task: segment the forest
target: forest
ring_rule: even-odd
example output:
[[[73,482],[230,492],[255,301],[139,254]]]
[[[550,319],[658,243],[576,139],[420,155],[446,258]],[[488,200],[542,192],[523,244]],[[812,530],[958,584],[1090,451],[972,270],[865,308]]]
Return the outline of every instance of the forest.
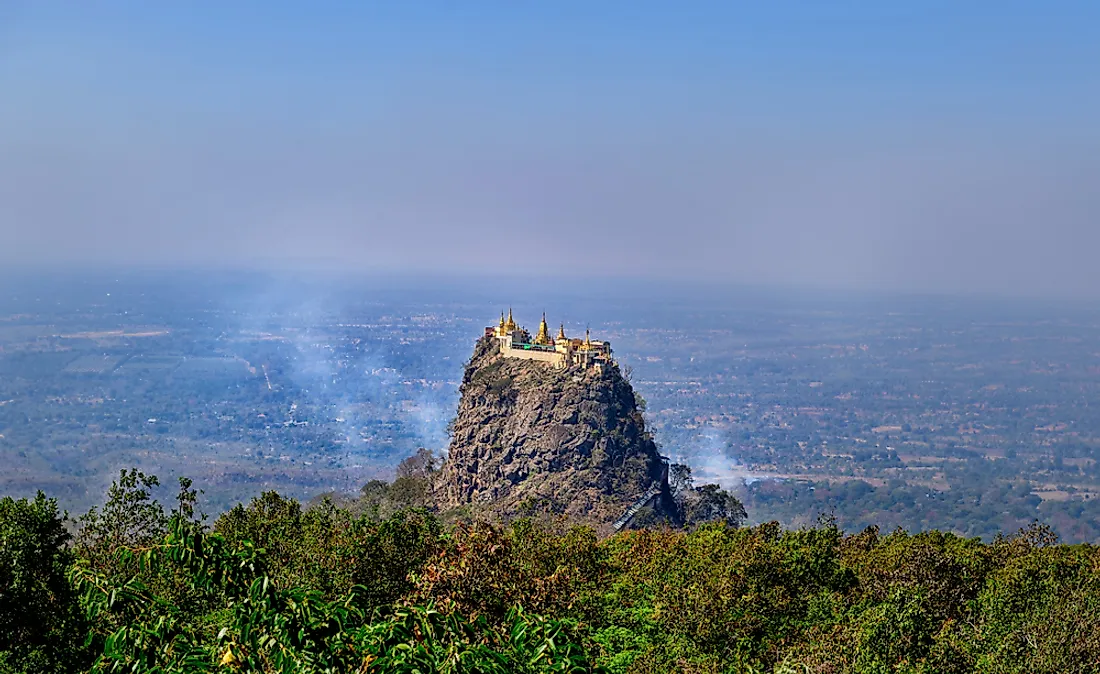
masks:
[[[198,510],[200,491],[184,478],[172,503],[157,502],[158,478],[132,470],[122,472],[98,507],[71,519],[50,497],[0,500],[0,673],[70,672],[457,672],[584,672],[637,673],[802,672],[919,673],[1100,671],[1100,549],[1089,544],[1061,545],[1050,528],[1037,524],[988,542],[935,531],[843,531],[827,517],[808,528],[784,529],[774,522],[742,528],[727,520],[679,529],[657,526],[599,538],[593,530],[544,515],[505,522],[446,520],[389,493],[415,493],[415,485],[369,484],[357,501],[318,500],[305,504],[270,491],[209,521]]]

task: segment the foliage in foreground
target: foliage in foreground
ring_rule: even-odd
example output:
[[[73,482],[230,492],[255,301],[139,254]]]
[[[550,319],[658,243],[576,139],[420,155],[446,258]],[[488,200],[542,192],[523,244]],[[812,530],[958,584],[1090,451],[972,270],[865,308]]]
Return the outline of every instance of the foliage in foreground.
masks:
[[[504,526],[473,522],[444,528],[428,513],[407,510],[380,520],[323,503],[308,509],[271,492],[224,515],[210,527],[195,518],[190,483],[182,484],[176,507],[166,514],[149,496],[150,477],[128,472],[116,483],[107,506],[86,517],[73,546],[54,503],[45,498],[0,501],[0,672],[613,672],[803,672],[916,673],[1100,671],[1100,550],[1091,545],[1059,546],[1047,529],[1038,526],[989,544],[940,532],[880,534],[875,528],[847,536],[830,522],[794,532],[771,524],[741,530],[721,523],[684,531],[655,528],[599,540],[590,529],[522,520]]]
[[[257,575],[261,551],[249,545],[229,549],[224,538],[178,520],[163,542],[138,553],[135,575],[120,585],[112,585],[85,565],[74,566],[73,578],[92,622],[115,622],[115,616],[126,615],[124,624],[104,638],[102,652],[91,667],[94,672],[194,672],[233,671],[317,674],[333,672],[565,672],[588,671],[581,648],[565,638],[566,623],[529,615],[517,606],[508,612],[501,630],[488,629],[484,618],[469,621],[453,611],[435,609],[431,603],[421,606],[400,606],[384,613],[367,613],[366,589],[356,586],[335,601],[326,601],[320,591],[298,587],[280,589],[267,575]],[[166,596],[155,594],[141,577],[164,573],[185,575],[205,605],[216,607],[212,615],[191,615]],[[120,554],[121,563],[134,561],[129,551]]]

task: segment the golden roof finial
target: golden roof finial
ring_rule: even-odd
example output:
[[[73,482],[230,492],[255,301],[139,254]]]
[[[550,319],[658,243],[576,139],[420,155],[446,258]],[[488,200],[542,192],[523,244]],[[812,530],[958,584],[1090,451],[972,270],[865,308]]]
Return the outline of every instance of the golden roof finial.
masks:
[[[514,321],[511,307],[509,307],[507,321],[505,324],[505,329],[508,331],[512,331],[516,329],[516,324]]]
[[[546,345],[550,344],[550,339],[548,331],[548,328],[545,317],[545,312],[543,312],[542,319],[540,323],[537,335],[535,339],[535,344]]]
[[[564,330],[564,324],[562,323],[559,328],[559,332],[555,340],[560,340],[564,341],[567,339]]]
[[[498,326],[500,331],[502,332],[504,331],[505,323],[505,318],[504,313],[502,310],[500,317],[499,326]]]
[[[591,348],[590,331],[587,327],[586,329],[584,346],[586,350],[590,350]]]

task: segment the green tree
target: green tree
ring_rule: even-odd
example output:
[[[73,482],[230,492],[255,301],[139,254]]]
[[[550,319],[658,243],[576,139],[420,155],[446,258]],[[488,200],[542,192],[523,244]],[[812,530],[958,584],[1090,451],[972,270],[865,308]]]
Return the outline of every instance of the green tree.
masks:
[[[234,546],[248,542],[265,552],[256,562],[278,587],[308,587],[320,591],[327,600],[346,594],[354,585],[363,585],[362,597],[374,607],[384,606],[397,600],[412,587],[408,575],[417,573],[440,545],[441,528],[436,519],[423,511],[404,511],[379,522],[367,515],[359,516],[326,500],[304,512],[296,500],[283,497],[275,492],[266,492],[246,506],[238,505],[215,521],[214,530]]]
[[[686,491],[682,499],[682,505],[684,522],[689,525],[713,522],[722,522],[734,528],[739,527],[748,515],[743,505],[736,497],[722,489],[716,484],[708,484]]]
[[[115,560],[115,552],[122,548],[149,544],[162,538],[167,528],[168,520],[162,506],[152,497],[152,489],[159,486],[159,479],[154,475],[147,475],[135,469],[121,471],[118,480],[113,482],[107,493],[107,500],[101,508],[93,507],[83,516],[77,520],[78,532],[76,539],[77,552],[81,557],[102,568],[112,565]]]
[[[0,671],[36,673],[73,671],[80,668],[84,627],[75,595],[65,577],[73,557],[67,547],[71,537],[64,528],[65,516],[59,513],[56,502],[39,492],[34,500],[5,498],[0,499]]]

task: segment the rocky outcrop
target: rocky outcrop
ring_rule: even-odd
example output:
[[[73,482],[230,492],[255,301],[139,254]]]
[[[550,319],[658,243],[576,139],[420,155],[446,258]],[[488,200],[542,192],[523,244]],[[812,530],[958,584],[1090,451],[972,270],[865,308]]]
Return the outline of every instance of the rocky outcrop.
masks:
[[[646,429],[631,386],[614,366],[599,370],[579,368],[556,369],[543,363],[500,356],[495,340],[489,337],[479,341],[465,371],[448,457],[434,478],[435,501],[443,510],[468,506],[471,510],[491,512],[504,517],[548,512],[559,513],[606,529],[656,483],[660,488],[650,507],[675,521],[678,517],[667,487],[667,465]]]

